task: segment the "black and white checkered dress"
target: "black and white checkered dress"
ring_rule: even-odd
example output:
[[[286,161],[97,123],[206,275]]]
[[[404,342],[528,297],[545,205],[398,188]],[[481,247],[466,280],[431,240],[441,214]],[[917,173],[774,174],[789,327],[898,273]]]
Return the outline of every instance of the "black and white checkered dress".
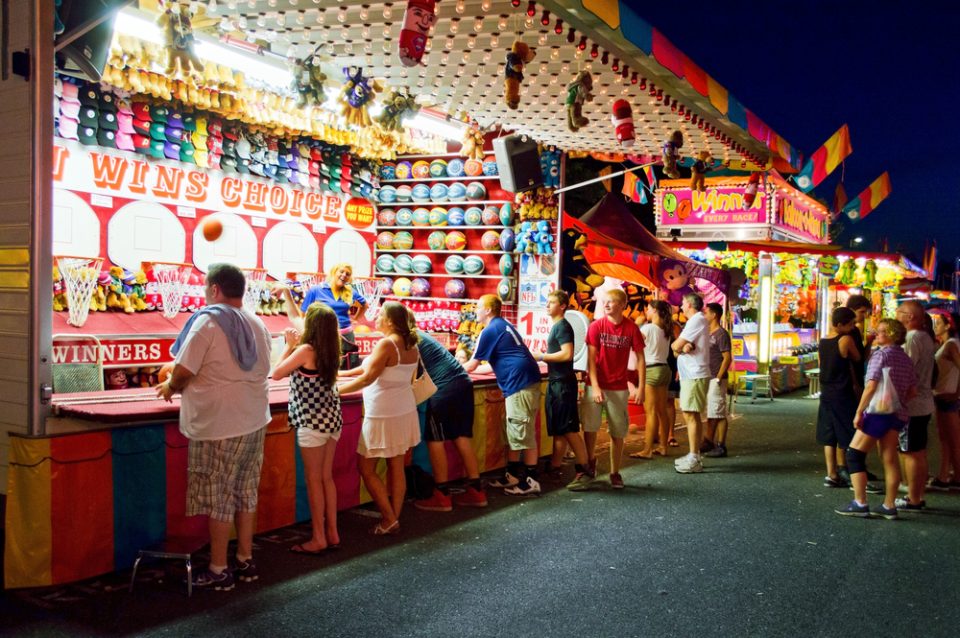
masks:
[[[309,428],[320,432],[333,434],[342,431],[342,415],[339,392],[335,383],[331,385],[323,385],[315,371],[301,367],[291,375],[289,406],[289,423],[294,428]]]

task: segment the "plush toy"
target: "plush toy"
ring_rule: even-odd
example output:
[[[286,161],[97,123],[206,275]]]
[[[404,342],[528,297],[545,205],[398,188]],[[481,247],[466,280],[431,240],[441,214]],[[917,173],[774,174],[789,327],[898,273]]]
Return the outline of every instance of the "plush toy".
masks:
[[[545,188],[559,188],[560,184],[560,169],[561,151],[553,146],[541,150],[540,156],[540,163],[544,181]]]
[[[135,311],[144,311],[148,309],[145,299],[146,295],[145,290],[145,286],[147,282],[146,276],[143,270],[138,270],[133,276],[131,287],[131,302]]]
[[[700,151],[698,158],[693,164],[691,178],[691,190],[701,192],[705,191],[705,178],[709,165],[710,155],[709,151]]]
[[[115,369],[107,372],[106,383],[106,390],[116,390],[127,389],[129,386],[128,379],[125,370],[121,369]]]
[[[680,175],[677,169],[677,163],[680,157],[679,150],[683,145],[683,135],[681,131],[674,131],[669,139],[662,145],[662,153],[663,171],[666,176],[673,179],[678,179]]]
[[[533,222],[529,221],[523,221],[516,235],[516,252],[532,254],[536,252],[536,243],[535,238],[536,230]]]
[[[297,105],[302,108],[308,106],[319,106],[325,102],[324,84],[328,77],[322,71],[314,50],[314,53],[302,59],[292,59],[290,65],[293,78],[291,84],[291,88],[297,96]]]
[[[460,156],[474,159],[478,161],[482,161],[484,154],[483,148],[484,144],[484,134],[477,126],[466,127],[460,152]]]
[[[437,0],[408,0],[403,23],[398,42],[400,59],[403,66],[412,67],[420,64],[425,51],[429,32],[436,20],[435,6]]]
[[[523,73],[524,65],[531,62],[535,56],[535,51],[518,38],[513,44],[511,50],[506,56],[505,77],[505,89],[504,96],[507,106],[514,110],[518,108],[520,100],[520,84],[523,80]]]
[[[549,255],[553,254],[553,235],[550,222],[543,220],[537,222],[536,247],[536,253],[540,255]]]
[[[759,186],[760,178],[760,172],[755,172],[750,175],[746,188],[745,188],[743,197],[744,207],[747,208],[751,207],[755,201]]]
[[[835,277],[835,280],[844,285],[852,285],[855,281],[855,276],[857,268],[855,260],[853,258],[849,258],[841,265]]]
[[[54,266],[52,271],[53,281],[53,311],[63,311],[68,309],[68,300],[66,295],[65,286],[58,267]],[[90,310],[97,310],[92,305]]]
[[[420,108],[416,102],[416,98],[408,93],[406,89],[400,90],[395,89],[389,94],[385,100],[382,114],[377,118],[377,122],[387,131],[401,131],[403,127],[401,122],[402,118],[416,114]]]
[[[666,301],[672,306],[680,307],[684,294],[696,292],[690,284],[690,279],[686,265],[679,261],[671,259],[662,259],[658,266],[658,275],[660,282],[661,290],[666,293]]]
[[[361,127],[367,127],[372,123],[368,110],[368,105],[382,88],[380,81],[367,79],[363,74],[363,69],[359,67],[344,67],[343,72],[346,82],[343,87],[339,99],[341,103],[341,112],[345,117],[348,124]]]
[[[619,99],[612,105],[612,114],[611,119],[615,129],[616,138],[622,147],[628,148],[634,146],[635,136],[635,130],[631,105],[627,100]]]
[[[877,287],[877,282],[876,277],[878,266],[873,260],[869,260],[863,265],[864,284],[864,288],[873,289]]]
[[[570,131],[575,132],[588,125],[589,121],[582,113],[584,103],[593,99],[592,88],[593,90],[592,75],[588,70],[582,70],[577,75],[574,80],[566,86],[567,94],[565,103],[567,108],[567,124]]]
[[[179,68],[181,74],[200,75],[205,67],[194,52],[194,37],[189,6],[178,2],[170,2],[156,21],[163,31],[165,46],[169,55],[166,70],[167,76],[174,76]]]

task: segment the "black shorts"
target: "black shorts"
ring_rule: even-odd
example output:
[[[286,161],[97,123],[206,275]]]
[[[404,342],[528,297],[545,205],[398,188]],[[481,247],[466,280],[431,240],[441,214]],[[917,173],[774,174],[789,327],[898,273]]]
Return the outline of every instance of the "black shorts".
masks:
[[[545,409],[548,435],[556,437],[580,432],[580,422],[578,408],[578,386],[576,380],[567,381],[548,381],[545,402]]]
[[[852,397],[848,400],[825,400],[821,397],[818,413],[816,429],[816,441],[823,446],[834,446],[847,449],[855,433],[853,422],[856,410],[856,404]]]
[[[474,397],[471,383],[465,383],[455,388],[445,388],[442,396],[435,395],[428,400],[424,437],[426,441],[445,441],[463,437],[472,438],[474,415]]]
[[[928,441],[928,426],[931,419],[931,415],[911,416],[908,423],[899,436],[899,448],[901,452],[918,452],[926,450]]]

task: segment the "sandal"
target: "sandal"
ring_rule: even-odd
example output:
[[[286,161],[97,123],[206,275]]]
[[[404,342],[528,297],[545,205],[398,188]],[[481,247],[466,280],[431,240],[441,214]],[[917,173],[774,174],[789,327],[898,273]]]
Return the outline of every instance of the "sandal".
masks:
[[[629,454],[629,458],[639,459],[643,459],[648,460],[653,458],[653,452],[634,452]]]
[[[671,447],[679,447],[678,441],[674,438],[670,438],[668,441],[668,445]]]
[[[304,544],[298,544],[293,546],[289,550],[290,552],[296,554],[317,556],[324,555],[332,549],[330,546],[321,549],[315,550],[309,550],[304,547]]]
[[[372,535],[393,535],[399,533],[399,520],[395,520],[393,523],[386,527],[383,527],[381,523],[377,523],[372,530]]]
[[[654,455],[667,456],[667,451],[665,447],[661,446],[654,448],[653,453]]]

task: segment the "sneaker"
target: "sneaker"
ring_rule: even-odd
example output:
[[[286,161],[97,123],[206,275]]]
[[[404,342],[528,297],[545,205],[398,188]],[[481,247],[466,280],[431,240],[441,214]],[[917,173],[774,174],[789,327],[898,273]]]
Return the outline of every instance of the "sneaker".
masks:
[[[234,577],[243,582],[253,582],[259,579],[258,571],[254,560],[251,558],[245,561],[241,561],[237,560],[234,570]]]
[[[882,504],[874,510],[876,514],[888,520],[893,520],[898,518],[898,507],[896,506],[892,508],[887,508]]]
[[[866,493],[869,494],[880,495],[885,494],[885,485],[881,483],[868,482],[865,489]],[[850,491],[854,491],[854,486],[853,488],[852,482],[849,486]]]
[[[624,489],[625,485],[622,477],[620,473],[610,473],[609,478],[611,488],[616,489]]]
[[[703,471],[702,462],[696,455],[688,454],[679,458],[675,463],[675,470],[679,473],[699,473]]]
[[[833,510],[838,514],[844,516],[850,516],[866,518],[870,517],[870,510],[868,505],[859,505],[854,499],[844,507]]]
[[[453,510],[451,498],[435,488],[430,498],[417,500],[414,503],[414,507],[420,510],[426,511],[443,512],[449,512]]]
[[[823,480],[823,484],[825,487],[836,488],[843,488],[848,486],[848,483],[845,482],[843,478],[838,475],[837,479],[829,476],[825,476]]]
[[[949,491],[952,487],[952,482],[942,481],[935,477],[927,483],[927,490],[936,491]]]
[[[702,455],[718,447],[711,441],[707,439],[704,439],[701,445],[699,450]]]
[[[593,479],[588,473],[579,471],[571,482],[567,484],[566,489],[573,491],[584,491],[589,489],[592,483]]]
[[[504,490],[504,493],[508,495],[519,496],[538,496],[541,492],[541,488],[539,482],[527,476],[524,483],[513,486]]]
[[[211,571],[212,570],[207,569],[194,576],[193,587],[198,588],[209,589],[217,591],[228,591],[234,589],[235,585],[234,578],[232,573],[228,568],[218,575]]]
[[[476,508],[486,507],[488,503],[485,492],[472,487],[467,487],[464,492],[453,495],[452,500],[457,507],[478,507]]]
[[[924,511],[926,507],[926,502],[923,500],[916,504],[910,502],[908,497],[904,497],[895,499],[895,507],[898,509],[902,509],[906,511],[912,511],[917,512]]]
[[[508,488],[516,486],[519,484],[519,479],[509,472],[505,472],[503,476],[493,480],[488,483],[491,487],[498,488]]]
[[[709,458],[725,458],[727,455],[727,449],[722,445],[718,445],[709,450],[702,455]]]

